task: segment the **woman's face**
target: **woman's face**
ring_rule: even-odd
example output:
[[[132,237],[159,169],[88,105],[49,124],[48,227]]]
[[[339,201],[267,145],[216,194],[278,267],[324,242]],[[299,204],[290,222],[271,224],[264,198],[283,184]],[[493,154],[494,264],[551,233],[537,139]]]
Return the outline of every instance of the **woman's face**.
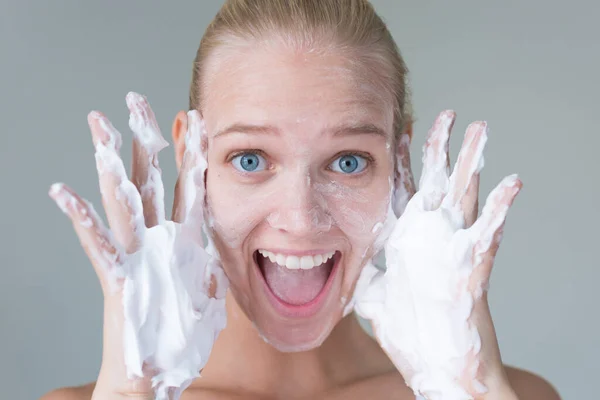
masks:
[[[393,121],[392,101],[364,79],[364,73],[351,69],[348,59],[340,55],[293,51],[285,47],[261,48],[250,46],[214,58],[206,73],[206,89],[202,112],[208,134],[207,199],[210,229],[237,302],[257,328],[264,339],[282,351],[301,351],[319,346],[341,318],[343,309],[351,297],[362,266],[374,254],[374,242],[388,213],[393,169],[390,147]]]

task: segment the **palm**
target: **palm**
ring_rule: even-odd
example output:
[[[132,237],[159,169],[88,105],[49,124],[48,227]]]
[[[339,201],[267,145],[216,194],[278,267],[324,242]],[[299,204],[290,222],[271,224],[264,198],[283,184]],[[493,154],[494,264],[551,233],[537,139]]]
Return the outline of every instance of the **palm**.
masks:
[[[197,111],[190,111],[186,151],[176,190],[172,222],[165,219],[164,190],[156,154],[167,145],[161,135],[153,113],[144,97],[131,92],[127,97],[130,113],[130,126],[134,134],[134,155],[131,181],[127,176],[119,153],[121,135],[101,113],[90,113],[89,121],[96,148],[96,156],[103,202],[111,229],[107,229],[90,204],[64,185],[54,185],[51,195],[71,218],[82,244],[95,267],[105,294],[105,345],[102,368],[117,381],[126,374],[135,381],[127,380],[123,392],[155,389],[157,398],[178,398],[181,392],[205,365],[214,340],[225,323],[224,297],[227,281],[216,258],[204,249],[201,233],[203,219],[205,162],[201,149],[202,122]]]
[[[385,248],[387,270],[375,277],[358,304],[359,313],[372,321],[376,336],[411,388],[429,399],[464,399],[483,389],[478,368],[482,362],[496,362],[494,344],[480,352],[481,340],[478,321],[487,319],[479,315],[481,307],[473,307],[481,300],[490,275],[492,264],[508,209],[521,186],[516,176],[508,176],[490,194],[480,217],[476,220],[478,175],[483,164],[482,153],[486,138],[486,126],[482,123],[474,123],[469,127],[454,171],[449,177],[448,158],[448,139],[454,119],[454,113],[446,112],[440,115],[427,140],[424,151],[424,165],[419,191],[404,205],[396,206],[404,211],[395,224]],[[403,190],[410,193],[410,185]]]

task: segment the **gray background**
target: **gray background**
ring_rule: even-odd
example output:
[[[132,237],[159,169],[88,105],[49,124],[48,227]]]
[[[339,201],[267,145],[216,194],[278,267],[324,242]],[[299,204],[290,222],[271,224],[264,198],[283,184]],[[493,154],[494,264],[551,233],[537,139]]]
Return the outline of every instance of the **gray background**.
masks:
[[[499,2],[391,1],[380,0],[372,2],[388,22],[411,70],[417,121],[413,163],[417,176],[420,170],[420,151],[426,131],[439,110],[452,107],[459,113],[451,152],[456,155],[465,127],[471,120],[486,119],[491,128],[482,183],[482,197],[505,175],[518,171],[526,184],[509,215],[504,241],[493,275],[491,304],[504,359],[507,363],[535,371],[553,382],[565,399],[596,398],[600,354],[597,286],[600,279],[598,256],[600,161],[596,156],[600,143],[598,125],[600,54],[599,2],[588,0],[564,2],[541,0]],[[89,1],[5,1],[0,1],[0,111],[2,127],[0,147],[1,210],[0,345],[0,385],[3,399],[34,399],[52,388],[95,380],[100,363],[102,306],[99,285],[70,225],[46,194],[50,183],[63,180],[99,206],[96,173],[86,115],[92,109],[102,110],[127,135],[127,111],[123,98],[130,89],[148,95],[167,137],[175,112],[186,107],[192,60],[204,29],[222,2],[216,1],[149,2],[140,0],[95,2]],[[164,152],[161,162],[168,187],[173,185],[176,174],[172,148]],[[125,143],[124,154],[129,154],[130,144]]]

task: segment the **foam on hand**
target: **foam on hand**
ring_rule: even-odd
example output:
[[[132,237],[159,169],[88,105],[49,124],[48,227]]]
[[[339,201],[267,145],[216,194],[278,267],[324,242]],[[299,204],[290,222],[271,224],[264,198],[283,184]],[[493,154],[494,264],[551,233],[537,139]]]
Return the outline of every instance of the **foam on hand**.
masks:
[[[503,195],[517,186],[518,178],[514,175],[506,177],[491,193],[479,219],[470,227],[465,230],[465,217],[460,207],[446,194],[456,183],[456,173],[447,178],[447,159],[443,156],[428,154],[432,149],[427,147],[424,159],[438,159],[435,164],[426,165],[420,184],[420,190],[411,198],[402,214],[398,219],[385,245],[386,269],[382,272],[369,263],[364,269],[357,285],[356,298],[356,311],[361,317],[371,320],[374,332],[379,342],[417,396],[431,400],[467,400],[488,390],[477,378],[479,364],[476,360],[481,348],[480,336],[470,318],[474,303],[487,287],[487,281],[477,282],[473,273],[482,261],[482,255],[498,242],[494,235],[504,221],[506,210],[497,207]],[[484,124],[481,139],[474,147],[472,158],[468,163],[468,177],[480,172],[483,166],[482,152],[487,136]],[[443,143],[447,143],[451,122],[442,115],[438,129],[443,132],[435,138]]]
[[[468,253],[469,238],[456,232],[461,228],[454,225],[444,210],[424,211],[420,192],[411,201],[386,245],[386,271],[377,273],[363,296],[357,303],[357,313],[372,321],[374,330],[382,346],[395,363],[407,363],[398,369],[409,366],[413,373],[405,378],[409,386],[416,392],[427,395],[427,399],[470,399],[469,395],[457,382],[463,380],[467,357],[470,352],[479,353],[480,343],[478,332],[468,321],[473,305],[473,296],[465,289],[473,266]]]
[[[125,362],[129,373],[134,377],[141,377],[150,372],[157,399],[167,399],[168,388],[176,388],[175,400],[199,373],[208,360],[214,342],[219,332],[225,327],[226,317],[223,298],[215,299],[208,296],[210,281],[213,270],[210,266],[211,258],[194,236],[186,234],[183,226],[170,220],[147,230],[140,250],[128,256],[123,268],[125,279],[123,289]]]
[[[119,283],[122,288],[124,323],[124,359],[129,378],[151,377],[157,400],[177,400],[206,364],[217,335],[226,325],[225,294],[228,283],[214,248],[204,249],[202,235],[204,194],[203,179],[207,164],[199,145],[204,126],[196,110],[188,112],[189,127],[186,139],[188,146],[185,155],[189,168],[184,190],[185,213],[182,224],[164,220],[163,186],[156,154],[167,145],[160,133],[153,114],[144,97],[136,93],[128,93],[127,102],[131,112],[130,123],[135,139],[148,157],[148,172],[140,194],[135,186],[128,178],[118,151],[122,141],[120,133],[100,113],[91,113],[89,117],[97,119],[108,139],[101,143],[96,143],[96,157],[99,174],[111,173],[118,183],[114,196],[119,200],[124,200],[130,209],[136,240],[135,252],[120,249],[118,259],[109,274],[111,280]],[[152,194],[157,215],[157,225],[147,228],[144,219],[142,197]],[[210,294],[211,283],[216,283],[216,293]]]

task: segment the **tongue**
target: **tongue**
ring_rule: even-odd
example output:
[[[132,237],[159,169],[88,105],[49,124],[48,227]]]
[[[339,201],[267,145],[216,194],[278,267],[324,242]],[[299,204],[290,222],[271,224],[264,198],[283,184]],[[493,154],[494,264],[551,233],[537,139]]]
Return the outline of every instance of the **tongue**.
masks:
[[[291,270],[276,263],[271,262],[268,258],[263,257],[259,254],[258,259],[267,284],[274,294],[281,300],[287,303],[295,305],[303,305],[315,299],[325,285],[326,282],[332,269],[333,259],[331,259],[326,263],[308,270],[299,269]]]

